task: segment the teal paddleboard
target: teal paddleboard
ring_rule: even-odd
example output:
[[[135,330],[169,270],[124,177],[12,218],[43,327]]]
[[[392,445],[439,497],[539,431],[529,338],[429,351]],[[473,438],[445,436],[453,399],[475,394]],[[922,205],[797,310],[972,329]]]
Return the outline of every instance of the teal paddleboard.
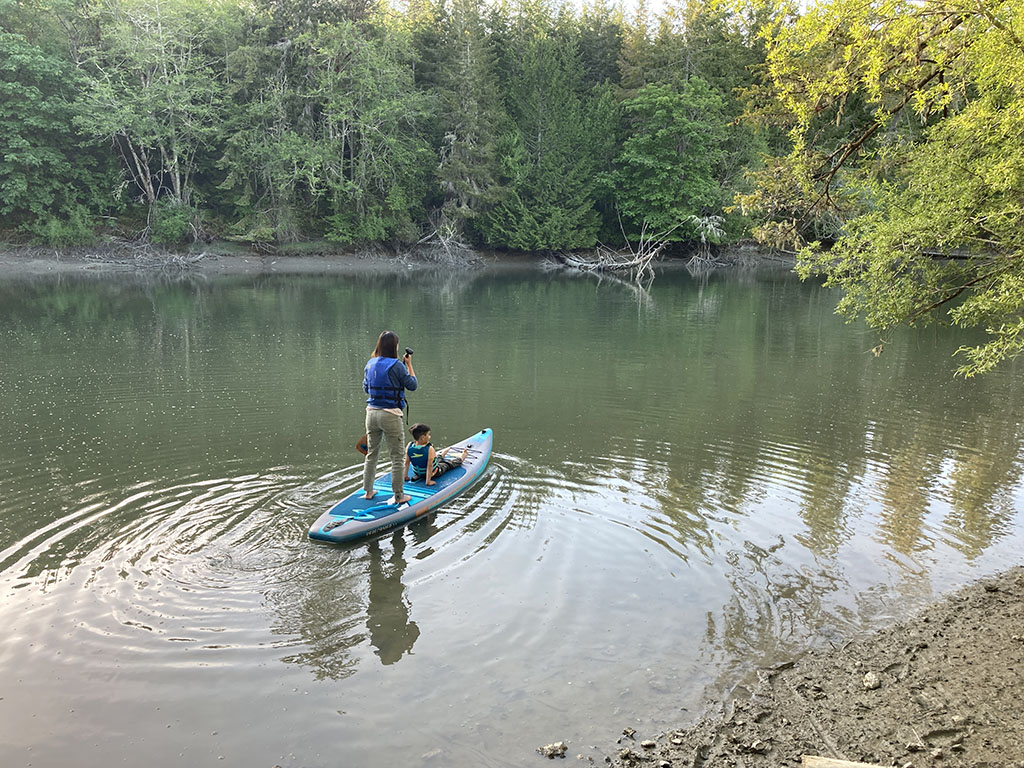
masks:
[[[439,476],[434,485],[427,487],[424,480],[413,481],[405,480],[404,493],[412,498],[408,503],[396,504],[392,493],[390,472],[383,474],[374,481],[375,497],[367,501],[361,488],[339,502],[319,517],[309,530],[310,539],[341,543],[356,541],[406,524],[425,515],[459,495],[480,478],[488,463],[492,452],[493,431],[487,428],[450,447],[449,455],[458,455],[465,448],[469,450],[463,464]]]

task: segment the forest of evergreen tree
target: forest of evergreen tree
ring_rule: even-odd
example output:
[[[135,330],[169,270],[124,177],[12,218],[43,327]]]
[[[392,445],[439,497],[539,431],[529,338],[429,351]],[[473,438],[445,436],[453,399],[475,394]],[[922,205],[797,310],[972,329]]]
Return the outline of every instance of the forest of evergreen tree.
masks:
[[[401,7],[367,0],[0,0],[0,233],[8,242],[89,243],[104,235],[178,246],[200,238],[223,238],[254,243],[283,243],[325,238],[340,244],[414,243],[437,233],[473,246],[534,251],[578,249],[636,239],[641,231],[677,242],[692,241],[710,217],[729,240],[741,237],[751,225],[732,205],[772,147],[772,133],[741,118],[757,99],[765,69],[765,41],[758,31],[781,12],[772,4],[687,0],[653,16],[642,6],[627,13],[603,0],[561,7],[543,1],[413,0]]]

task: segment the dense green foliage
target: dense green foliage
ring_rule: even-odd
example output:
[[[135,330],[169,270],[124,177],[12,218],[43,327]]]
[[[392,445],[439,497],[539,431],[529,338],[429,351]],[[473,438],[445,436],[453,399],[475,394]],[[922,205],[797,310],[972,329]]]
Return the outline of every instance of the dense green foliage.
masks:
[[[747,168],[758,165],[763,147],[737,119],[744,109],[740,92],[754,83],[765,53],[745,10],[715,0],[670,10],[657,22],[641,12],[630,19],[602,0],[576,11],[537,0],[513,4],[475,0],[414,0],[401,9],[368,0],[324,0],[318,3],[222,0],[0,0],[0,143],[0,230],[10,237],[68,244],[103,232],[170,245],[213,236],[262,243],[325,237],[340,243],[413,242],[436,235],[478,245],[529,250],[575,249],[672,228],[674,240],[696,237],[681,223],[686,217],[721,215]]]
[[[725,197],[714,171],[721,165],[724,153],[722,146],[726,131],[723,116],[723,101],[700,76],[694,76],[680,86],[648,84],[642,87],[635,96],[625,101],[622,108],[630,124],[613,176],[622,213],[632,224],[631,236],[644,221],[659,235],[677,240],[694,234],[688,229],[680,229],[681,225],[706,211],[720,211]]]
[[[883,333],[901,323],[947,322],[988,329],[989,343],[961,350],[966,358],[960,373],[973,376],[1024,352],[1024,7],[1008,0],[875,0],[868,2],[831,0],[770,34],[768,61],[778,108],[772,115],[790,128],[792,151],[760,172],[758,191],[743,202],[768,217],[760,236],[776,244],[792,243],[799,247],[803,274],[822,273],[845,292],[839,309],[852,317],[862,316]]]
[[[92,213],[114,203],[102,199],[103,191],[96,188],[105,182],[114,187],[111,176],[100,166],[86,140],[76,133],[72,122],[76,115],[72,95],[79,78],[75,69],[62,59],[29,42],[24,36],[0,30],[0,216],[8,227],[21,229],[53,244],[66,245],[90,240],[92,236]]]
[[[511,38],[515,42],[514,54],[503,69],[506,87],[512,95],[507,106],[512,122],[499,141],[503,200],[487,214],[485,228],[488,241],[496,245],[505,244],[523,250],[583,248],[595,244],[600,223],[595,206],[595,174],[611,154],[606,132],[615,124],[614,104],[602,87],[584,90],[582,61],[574,36],[543,29],[518,30]]]

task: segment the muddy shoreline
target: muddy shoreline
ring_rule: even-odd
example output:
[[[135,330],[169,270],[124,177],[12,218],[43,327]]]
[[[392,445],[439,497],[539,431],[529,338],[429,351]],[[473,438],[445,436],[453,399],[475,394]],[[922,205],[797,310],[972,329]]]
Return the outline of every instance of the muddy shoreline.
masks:
[[[625,732],[606,761],[620,768],[650,765],[665,768],[800,766],[803,754],[903,768],[930,766],[1010,766],[1024,768],[1024,585],[1024,567],[1017,567],[954,592],[905,621],[826,652],[813,652],[796,661],[758,672],[756,684],[735,694],[691,726],[656,735]]]
[[[170,251],[121,245],[110,245],[57,249],[35,246],[0,247],[0,277],[120,273],[139,274],[261,275],[268,274],[389,274],[419,270],[464,270],[482,266],[508,268],[537,267],[548,260],[545,254],[498,251],[476,251],[457,261],[439,261],[428,252],[377,249],[341,250],[308,244],[271,253],[258,253],[250,249],[222,243],[186,251]],[[793,260],[786,256],[774,256],[749,243],[719,248],[718,256],[723,266],[770,266],[790,268]],[[686,268],[686,258],[668,258],[658,264],[658,269]]]
[[[418,261],[410,257],[381,251],[348,252],[340,251],[322,251],[282,254],[259,254],[246,249],[224,250],[213,249],[184,252],[173,252],[133,248],[102,247],[59,250],[27,247],[0,251],[0,277],[44,275],[78,275],[115,273],[142,274],[261,275],[268,274],[382,274],[418,268],[439,267],[436,263]]]

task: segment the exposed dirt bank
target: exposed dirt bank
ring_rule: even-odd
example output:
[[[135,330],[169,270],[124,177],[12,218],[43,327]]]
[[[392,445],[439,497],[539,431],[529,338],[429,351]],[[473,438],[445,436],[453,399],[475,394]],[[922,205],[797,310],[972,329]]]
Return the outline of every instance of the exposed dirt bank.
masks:
[[[624,735],[612,764],[629,768],[647,764],[661,768],[748,766],[752,768],[799,765],[804,754],[890,766],[1009,766],[1024,768],[1024,568],[1019,567],[956,592],[906,622],[826,653],[813,653],[792,665],[760,672],[758,684],[726,704],[724,713],[708,716],[690,728],[672,731],[647,741],[642,734]]]
[[[231,243],[216,243],[204,248],[194,248],[187,252],[170,252],[124,245],[109,245],[63,249],[27,246],[0,248],[0,277],[121,272],[135,273],[264,274],[382,274],[421,269],[456,269],[479,265],[509,267],[538,266],[547,260],[543,254],[481,251],[468,254],[464,260],[456,262],[434,260],[435,250],[395,252],[382,249],[341,250],[316,243],[297,244],[265,255]],[[754,266],[758,265],[791,266],[791,259],[772,255],[752,245],[737,245],[720,248],[719,259],[721,266]],[[660,263],[659,269],[685,268],[686,258],[672,258]]]
[[[79,248],[60,250],[23,247],[0,251],[0,276],[129,272],[224,274],[306,274],[327,273],[350,274],[395,272],[420,267],[436,267],[440,265],[410,256],[379,251],[352,252],[309,249],[285,253],[259,254],[246,249],[217,247],[185,253],[170,252],[126,247],[106,246],[95,248]]]

